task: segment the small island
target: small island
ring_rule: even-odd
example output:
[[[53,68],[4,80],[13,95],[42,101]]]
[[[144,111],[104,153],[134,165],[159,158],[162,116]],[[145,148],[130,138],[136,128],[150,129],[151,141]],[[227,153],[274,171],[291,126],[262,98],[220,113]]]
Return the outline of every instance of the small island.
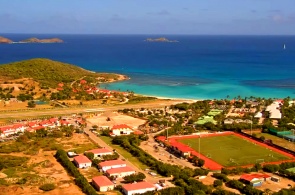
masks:
[[[13,41],[7,38],[0,36],[0,44],[3,43],[12,43]]]
[[[5,44],[20,43],[63,43],[64,41],[58,38],[49,38],[45,39],[31,38],[19,41],[14,41],[9,39],[5,37],[0,36],[0,45],[1,43]]]
[[[144,41],[151,42],[178,42],[180,41],[174,40],[170,40],[164,37],[159,37],[161,38],[148,38]]]
[[[41,39],[36,38],[28,38],[30,39],[26,39],[18,42],[19,43],[63,43],[63,40],[62,40],[58,38]]]

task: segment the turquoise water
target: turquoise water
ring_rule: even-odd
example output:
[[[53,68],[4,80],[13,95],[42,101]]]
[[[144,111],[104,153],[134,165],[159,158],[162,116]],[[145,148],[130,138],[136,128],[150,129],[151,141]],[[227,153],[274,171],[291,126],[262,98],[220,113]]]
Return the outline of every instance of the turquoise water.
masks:
[[[160,43],[143,41],[148,37],[155,38],[161,36],[141,35],[43,35],[5,34],[1,36],[17,41],[30,37],[46,38],[51,37],[57,37],[62,39],[66,42],[62,44],[0,44],[0,63],[4,63],[38,57],[42,57],[74,64],[93,71],[122,73],[128,75],[131,79],[127,81],[101,85],[106,88],[124,91],[128,90],[141,94],[174,98],[207,99],[246,96],[275,97],[279,98],[289,96],[293,98],[295,90],[295,36],[195,36],[165,35],[168,39],[180,41],[176,43]],[[286,43],[286,50],[282,48]]]

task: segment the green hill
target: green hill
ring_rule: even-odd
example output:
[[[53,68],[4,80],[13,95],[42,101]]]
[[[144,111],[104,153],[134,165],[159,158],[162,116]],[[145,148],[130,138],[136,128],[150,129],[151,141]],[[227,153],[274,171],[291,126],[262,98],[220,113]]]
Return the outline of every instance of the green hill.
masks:
[[[32,59],[0,65],[0,77],[5,78],[5,80],[10,79],[31,78],[40,83],[41,85],[55,88],[58,83],[62,82],[66,84],[70,83],[81,78],[85,76],[89,79],[93,79],[99,77],[103,80],[107,81],[111,79],[116,80],[118,75],[114,74],[102,73],[95,73],[81,68],[77,66],[48,59],[36,58],[37,59]]]

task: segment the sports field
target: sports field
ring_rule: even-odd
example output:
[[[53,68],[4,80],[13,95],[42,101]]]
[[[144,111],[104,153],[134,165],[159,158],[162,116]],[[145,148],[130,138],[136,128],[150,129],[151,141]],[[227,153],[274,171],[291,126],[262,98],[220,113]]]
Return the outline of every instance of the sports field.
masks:
[[[290,158],[281,154],[277,152],[256,144],[248,140],[238,137],[234,135],[225,135],[227,136],[222,136],[202,137],[201,139],[197,138],[177,139],[177,141],[189,146],[196,151],[209,158],[223,166],[227,167],[232,166],[237,166],[248,165],[257,163],[281,161],[290,159]],[[200,149],[198,148],[200,144]]]

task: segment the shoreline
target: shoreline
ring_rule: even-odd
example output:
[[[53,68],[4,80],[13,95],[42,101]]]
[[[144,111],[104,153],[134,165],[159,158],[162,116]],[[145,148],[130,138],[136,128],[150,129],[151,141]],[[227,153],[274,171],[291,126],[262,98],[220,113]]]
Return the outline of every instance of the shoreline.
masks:
[[[135,93],[135,95],[147,97],[152,97],[156,98],[160,100],[167,100],[180,101],[190,103],[194,103],[198,101],[202,101],[204,99],[195,99],[179,98],[165,97],[161,96],[149,95],[139,94]]]

